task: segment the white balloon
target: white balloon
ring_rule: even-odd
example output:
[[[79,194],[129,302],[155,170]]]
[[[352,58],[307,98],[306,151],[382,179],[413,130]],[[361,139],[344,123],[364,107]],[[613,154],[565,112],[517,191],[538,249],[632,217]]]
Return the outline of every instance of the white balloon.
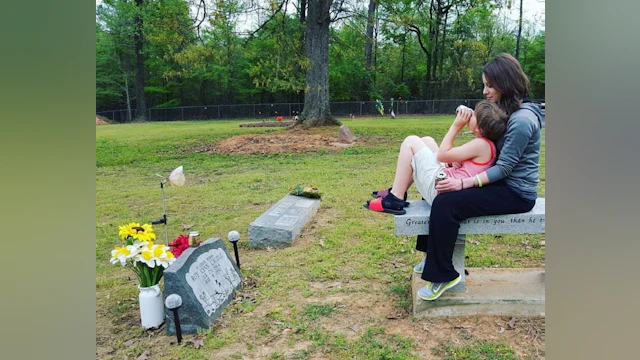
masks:
[[[182,187],[185,183],[185,177],[183,173],[183,166],[179,166],[178,168],[174,169],[168,178],[169,183],[175,186],[177,186]]]

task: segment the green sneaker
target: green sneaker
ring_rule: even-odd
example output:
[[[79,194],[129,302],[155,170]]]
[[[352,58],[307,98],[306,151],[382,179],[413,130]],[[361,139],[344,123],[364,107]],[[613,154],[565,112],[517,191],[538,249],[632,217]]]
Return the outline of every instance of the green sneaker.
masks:
[[[418,264],[414,266],[413,271],[416,273],[422,273],[424,269],[424,267],[426,263],[427,256],[425,255],[421,262]]]
[[[418,290],[418,295],[421,299],[429,301],[437,299],[446,290],[458,284],[461,280],[461,276],[456,277],[458,278],[446,283],[434,283],[428,282],[426,286]]]

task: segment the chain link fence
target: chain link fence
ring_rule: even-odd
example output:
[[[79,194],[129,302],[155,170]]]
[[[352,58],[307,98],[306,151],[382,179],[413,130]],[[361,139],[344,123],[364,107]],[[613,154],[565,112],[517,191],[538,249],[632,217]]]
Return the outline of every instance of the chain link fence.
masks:
[[[286,118],[291,118],[302,113],[304,103],[270,103],[268,104],[221,105],[193,106],[148,109],[147,117],[149,121],[215,120],[242,119],[274,119],[279,116]],[[405,101],[394,100],[393,110],[396,115],[419,115],[454,114],[457,106],[462,104],[472,108],[483,99],[445,99],[441,100],[421,100]],[[356,101],[354,102],[330,102],[331,114],[337,117],[366,116],[379,115],[375,101]],[[120,123],[129,122],[129,110],[124,110],[98,111],[96,114]],[[383,101],[385,115],[391,112],[391,101]],[[136,109],[131,109],[131,118],[136,118]],[[544,103],[544,99],[534,99],[533,102]]]

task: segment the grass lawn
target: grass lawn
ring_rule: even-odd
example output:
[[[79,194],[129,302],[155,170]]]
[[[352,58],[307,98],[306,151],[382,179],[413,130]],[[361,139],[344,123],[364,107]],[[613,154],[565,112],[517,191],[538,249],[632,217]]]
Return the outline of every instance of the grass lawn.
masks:
[[[340,119],[358,138],[356,146],[338,151],[317,150],[301,154],[227,155],[198,151],[235,135],[288,132],[282,128],[239,128],[239,124],[247,121],[199,121],[144,123],[96,126],[96,245],[97,359],[135,359],[147,351],[150,359],[531,359],[544,355],[544,342],[530,334],[541,324],[531,321],[512,330],[497,332],[509,319],[486,317],[425,320],[411,317],[410,268],[421,259],[414,249],[416,237],[394,236],[393,215],[372,213],[362,207],[372,191],[389,186],[393,180],[398,148],[404,137],[414,134],[431,136],[440,142],[454,116],[433,117]],[[181,164],[188,182],[183,188],[165,187],[169,241],[185,232],[181,224],[192,224],[203,239],[222,237],[232,254],[233,248],[225,238],[230,229],[241,232],[239,250],[245,282],[238,299],[228,306],[213,328],[199,335],[185,335],[185,340],[200,338],[205,344],[197,350],[192,344],[170,345],[176,338],[166,336],[164,331],[146,331],[140,327],[135,275],[127,269],[109,263],[110,251],[119,243],[118,226],[131,222],[147,223],[163,216],[158,174],[166,175]],[[249,250],[247,242],[247,225],[287,193],[289,188],[296,184],[316,184],[323,193],[321,208],[290,248],[274,250]],[[545,249],[538,243],[545,235],[468,236],[480,244],[467,242],[467,267],[544,267]],[[544,128],[539,196],[545,196]],[[337,138],[337,127],[310,130]],[[164,227],[155,226],[159,242],[164,240]],[[414,187],[409,190],[409,199],[420,198]],[[472,135],[458,136],[457,143],[469,141]]]

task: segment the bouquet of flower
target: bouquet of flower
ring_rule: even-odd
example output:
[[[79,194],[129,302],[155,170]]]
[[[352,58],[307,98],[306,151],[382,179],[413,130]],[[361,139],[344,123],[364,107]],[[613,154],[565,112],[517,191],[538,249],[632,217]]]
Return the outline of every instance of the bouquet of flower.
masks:
[[[111,253],[111,263],[115,264],[119,263],[123,266],[129,266],[138,277],[140,281],[140,287],[150,287],[159,283],[163,275],[164,269],[173,263],[176,259],[168,246],[155,244],[152,242],[157,238],[151,225],[147,224],[141,225],[138,223],[130,223],[119,227],[119,235],[125,242],[125,246],[121,247],[116,247]]]
[[[307,187],[303,187],[299,184],[297,184],[293,187],[289,188],[291,196],[292,195],[305,197],[312,198],[321,198],[321,193],[320,191],[315,185],[311,184]]]

